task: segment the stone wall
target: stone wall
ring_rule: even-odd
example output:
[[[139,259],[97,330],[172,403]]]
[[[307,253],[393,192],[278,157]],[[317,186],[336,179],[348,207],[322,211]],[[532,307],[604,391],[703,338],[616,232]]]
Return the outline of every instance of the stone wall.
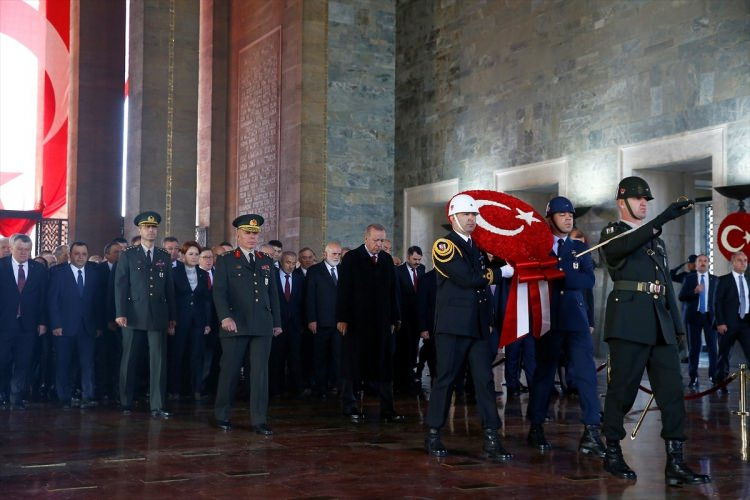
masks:
[[[726,123],[726,183],[750,183],[750,17],[746,0],[710,1],[540,1],[499,2],[434,0],[399,1],[397,7],[397,101],[395,207],[400,237],[404,188],[459,177],[461,188],[494,188],[493,171],[563,157],[567,159],[567,193],[577,204],[592,205],[610,203],[618,177],[619,147]]]
[[[379,223],[385,226],[390,238],[394,224],[393,191],[394,176],[395,50],[395,1],[367,0],[328,0],[328,87],[326,116],[327,134],[326,234],[328,239],[338,239],[345,247],[361,245],[364,228],[370,223]]]

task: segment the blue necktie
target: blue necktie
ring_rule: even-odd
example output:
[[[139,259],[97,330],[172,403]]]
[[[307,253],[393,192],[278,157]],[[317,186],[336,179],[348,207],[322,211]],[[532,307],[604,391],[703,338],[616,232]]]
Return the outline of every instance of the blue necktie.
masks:
[[[702,288],[699,298],[699,313],[706,313],[706,295],[704,275],[701,275],[700,280],[700,284]]]
[[[80,296],[83,296],[84,290],[84,280],[82,270],[79,269],[78,271],[77,284]]]

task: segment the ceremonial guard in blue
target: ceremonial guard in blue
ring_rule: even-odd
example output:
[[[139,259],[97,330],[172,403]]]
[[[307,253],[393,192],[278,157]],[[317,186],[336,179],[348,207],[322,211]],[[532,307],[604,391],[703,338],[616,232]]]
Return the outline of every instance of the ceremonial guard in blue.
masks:
[[[613,289],[607,300],[604,335],[610,350],[609,368],[610,376],[605,402],[603,429],[606,440],[605,470],[618,478],[636,480],[636,474],[623,459],[620,442],[626,435],[623,423],[626,414],[632,409],[645,368],[648,372],[650,383],[662,416],[662,437],[665,441],[667,457],[664,480],[670,485],[710,483],[710,476],[694,473],[683,461],[684,428],[686,417],[676,335],[684,335],[680,309],[671,282],[664,242],[659,238],[664,224],[690,212],[694,202],[688,200],[675,202],[650,222],[644,222],[652,195],[647,182],[640,177],[628,177],[620,181],[616,198],[621,218],[619,222],[611,223],[601,232],[601,241],[606,242],[602,252],[613,282]]]
[[[161,218],[158,213],[149,211],[137,215],[134,220],[141,237],[141,244],[129,247],[120,254],[115,273],[115,292],[116,323],[123,328],[122,337],[123,345],[120,378],[120,396],[123,413],[130,414],[132,407],[137,375],[147,344],[149,355],[150,389],[149,401],[152,416],[163,418],[170,416],[164,407],[166,392],[166,334],[174,335],[176,313],[175,296],[170,255],[166,250],[156,247],[155,243]]]
[[[513,457],[502,446],[498,433],[501,423],[497,409],[490,357],[487,346],[487,339],[490,334],[492,309],[488,286],[502,279],[486,267],[479,250],[470,237],[475,228],[478,211],[476,202],[470,195],[460,194],[452,197],[447,209],[453,231],[434,243],[432,252],[433,264],[437,273],[437,286],[434,329],[437,358],[437,376],[430,395],[428,414],[426,420],[429,430],[425,440],[425,450],[433,456],[442,457],[447,455],[447,451],[441,439],[440,430],[444,426],[451,403],[451,391],[467,360],[472,374],[484,437],[484,451],[491,460],[507,460]]]
[[[240,372],[245,356],[249,356],[250,402],[251,426],[256,433],[264,435],[274,434],[267,424],[268,394],[268,366],[273,336],[282,334],[277,271],[271,258],[255,249],[264,219],[260,215],[248,214],[237,217],[232,223],[237,229],[238,248],[218,257],[214,273],[213,296],[217,314],[221,322],[220,340],[222,348],[221,365],[214,411],[217,427],[226,430],[231,429],[230,414]]]
[[[592,329],[590,324],[585,295],[585,291],[593,288],[595,281],[593,263],[590,254],[578,256],[589,248],[586,244],[568,237],[573,228],[575,210],[573,205],[566,197],[554,197],[547,205],[546,216],[554,237],[553,247],[550,254],[557,256],[559,269],[565,272],[565,278],[551,282],[550,330],[536,341],[536,367],[530,389],[528,416],[531,422],[528,438],[529,445],[542,451],[549,450],[551,446],[544,436],[543,424],[548,412],[549,401],[560,356],[563,346],[568,354],[568,367],[573,381],[579,392],[584,432],[579,445],[579,452],[604,457],[605,449],[600,437],[600,404],[597,391],[596,369],[593,358]]]

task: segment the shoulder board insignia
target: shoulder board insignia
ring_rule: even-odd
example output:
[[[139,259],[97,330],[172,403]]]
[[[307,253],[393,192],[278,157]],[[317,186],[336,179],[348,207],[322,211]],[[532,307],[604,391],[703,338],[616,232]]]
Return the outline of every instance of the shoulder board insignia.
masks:
[[[157,250],[165,254],[169,254],[169,253],[166,249],[159,247],[155,247],[156,249]]]
[[[221,254],[221,256],[225,256],[233,252],[233,250],[228,250]]]
[[[605,229],[605,233],[608,234],[608,235],[613,233],[615,229],[614,226],[610,226]]]
[[[434,262],[440,262],[442,263],[447,262],[453,259],[456,252],[462,256],[461,252],[451,240],[444,238],[439,238],[434,244],[432,253]]]
[[[123,251],[129,251],[135,249],[136,249],[141,245],[133,245],[126,247],[127,248]]]

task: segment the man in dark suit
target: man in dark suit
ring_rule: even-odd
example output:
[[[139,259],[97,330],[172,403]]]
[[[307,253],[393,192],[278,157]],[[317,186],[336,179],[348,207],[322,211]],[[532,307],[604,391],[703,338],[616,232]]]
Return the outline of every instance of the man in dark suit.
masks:
[[[568,369],[579,392],[584,430],[577,450],[583,454],[590,454],[603,458],[605,449],[600,437],[600,407],[593,353],[592,333],[584,291],[592,289],[595,282],[593,262],[590,255],[576,256],[588,250],[587,244],[567,237],[573,228],[575,212],[574,206],[567,198],[559,196],[551,199],[547,205],[546,217],[554,238],[550,255],[557,257],[559,269],[564,270],[565,278],[551,282],[550,330],[536,340],[535,350],[537,363],[530,389],[528,414],[531,424],[528,436],[528,444],[544,452],[552,447],[544,436],[543,425],[548,413],[550,396],[554,386],[554,380],[563,346],[568,354]]]
[[[439,457],[447,455],[447,451],[441,439],[440,432],[446,420],[451,403],[451,392],[458,376],[462,374],[464,365],[467,361],[470,367],[480,414],[484,440],[483,451],[490,460],[507,460],[513,457],[502,446],[498,433],[501,424],[497,409],[490,353],[487,340],[491,333],[492,306],[488,285],[495,284],[501,279],[500,274],[495,275],[491,269],[487,269],[478,249],[472,240],[471,235],[476,227],[478,205],[470,195],[458,194],[448,202],[448,215],[453,230],[444,237],[436,240],[432,250],[433,263],[438,273],[437,282],[435,329],[435,338],[437,357],[437,378],[431,392],[426,423],[429,428],[425,441],[425,449],[429,454]]]
[[[0,346],[0,405],[7,405],[9,391],[10,403],[14,409],[25,409],[23,400],[26,393],[30,368],[37,337],[46,334],[46,306],[47,272],[43,265],[30,259],[32,243],[27,235],[15,235],[12,241],[10,256],[0,258]]]
[[[616,198],[621,219],[602,229],[600,241],[608,241],[602,253],[613,281],[613,289],[607,300],[604,330],[610,353],[610,377],[605,402],[603,429],[607,442],[603,468],[615,477],[636,480],[636,474],[623,459],[620,442],[626,435],[623,424],[625,416],[633,406],[644,370],[648,371],[649,379],[662,416],[662,433],[667,455],[665,482],[670,485],[710,483],[710,476],[694,473],[683,461],[686,416],[676,336],[684,334],[680,311],[670,279],[665,243],[659,238],[664,224],[690,212],[694,203],[689,200],[675,202],[650,222],[645,223],[649,202],[653,197],[646,181],[639,177],[626,177],[619,182]]]
[[[268,365],[273,337],[282,333],[276,269],[271,258],[255,249],[264,218],[256,214],[238,216],[233,222],[239,246],[234,250],[221,255],[217,260],[214,276],[213,291],[214,304],[221,322],[220,340],[222,349],[221,364],[214,413],[217,426],[224,430],[232,429],[230,415],[242,364],[249,350],[250,413],[253,430],[261,435],[272,435],[274,431],[267,425],[268,393]]]
[[[74,242],[70,247],[70,263],[62,266],[56,266],[49,272],[48,307],[49,327],[54,337],[57,356],[56,377],[56,387],[58,399],[64,408],[70,408],[72,395],[71,368],[74,358],[78,359],[83,397],[80,403],[82,409],[97,406],[95,391],[94,360],[95,338],[100,337],[104,327],[104,277],[96,264],[88,262],[88,246],[83,242]]]
[[[393,258],[382,249],[386,234],[385,228],[378,224],[370,224],[365,232],[364,243],[346,254],[342,260],[337,292],[337,329],[342,335],[342,402],[344,415],[356,422],[364,420],[364,414],[357,409],[357,401],[354,395],[354,386],[363,379],[369,382],[377,383],[380,400],[381,419],[385,422],[404,422],[404,416],[396,413],[393,402],[393,365],[392,336],[399,322],[399,315],[396,300],[396,288]]]
[[[274,273],[277,280],[280,309],[282,333],[273,338],[269,364],[270,375],[269,382],[269,393],[271,397],[280,395],[287,391],[296,396],[301,396],[304,388],[302,375],[301,348],[301,342],[303,326],[304,286],[305,276],[301,273],[295,273],[297,258],[296,254],[290,251],[286,251],[281,254],[279,263],[281,267]]]
[[[329,389],[334,392],[338,392],[341,354],[341,337],[336,329],[336,301],[341,255],[341,246],[335,242],[329,242],[325,248],[322,262],[313,265],[308,268],[306,280],[305,308],[308,329],[312,333],[315,374],[315,390],[317,395],[322,398],[326,397]]]
[[[150,383],[150,408],[152,416],[165,419],[171,415],[165,408],[166,386],[166,334],[174,335],[176,315],[175,298],[171,259],[168,252],[155,246],[161,216],[157,213],[148,211],[137,215],[134,220],[141,236],[140,245],[128,247],[119,257],[115,277],[115,290],[116,322],[122,329],[123,344],[120,377],[120,401],[124,414],[131,414],[136,382],[140,362],[148,344]]]
[[[713,316],[714,299],[718,278],[708,272],[709,260],[706,255],[702,254],[697,256],[695,263],[697,272],[687,274],[683,282],[679,295],[679,300],[683,302],[688,336],[690,388],[698,388],[698,366],[702,343],[702,332],[705,339],[709,360],[709,378],[712,383],[715,379],[717,362],[717,335],[713,325],[714,314]]]
[[[121,252],[128,246],[127,242],[123,246],[119,241],[113,241],[104,246],[104,261],[98,267],[104,289],[101,293],[104,297],[104,314],[105,328],[102,335],[95,339],[95,377],[97,382],[95,389],[100,399],[104,401],[116,401],[119,393],[119,373],[122,344],[122,332],[115,322],[114,279],[117,261]]]
[[[745,274],[748,262],[747,255],[742,252],[737,252],[732,255],[731,262],[732,271],[726,275],[719,277],[716,288],[715,301],[715,321],[716,329],[719,335],[719,347],[716,380],[721,381],[727,377],[730,363],[729,359],[731,349],[735,342],[739,342],[745,355],[746,360],[750,360],[750,292]],[[726,393],[726,388],[721,391]]]
[[[437,272],[433,269],[424,274],[417,292],[418,322],[418,328],[420,333],[420,337],[423,341],[422,346],[419,352],[416,374],[417,379],[421,381],[425,364],[427,365],[430,373],[430,378],[431,386],[433,386],[437,377],[436,366],[436,358],[434,338],[434,333],[435,306],[437,287]]]
[[[394,386],[397,391],[412,393],[419,390],[419,384],[415,382],[415,367],[420,336],[418,325],[417,292],[421,281],[425,273],[425,267],[421,263],[423,255],[421,248],[412,245],[407,251],[407,259],[403,264],[396,267],[396,280],[398,292],[401,327],[399,331],[395,336],[396,343],[394,357]]]

